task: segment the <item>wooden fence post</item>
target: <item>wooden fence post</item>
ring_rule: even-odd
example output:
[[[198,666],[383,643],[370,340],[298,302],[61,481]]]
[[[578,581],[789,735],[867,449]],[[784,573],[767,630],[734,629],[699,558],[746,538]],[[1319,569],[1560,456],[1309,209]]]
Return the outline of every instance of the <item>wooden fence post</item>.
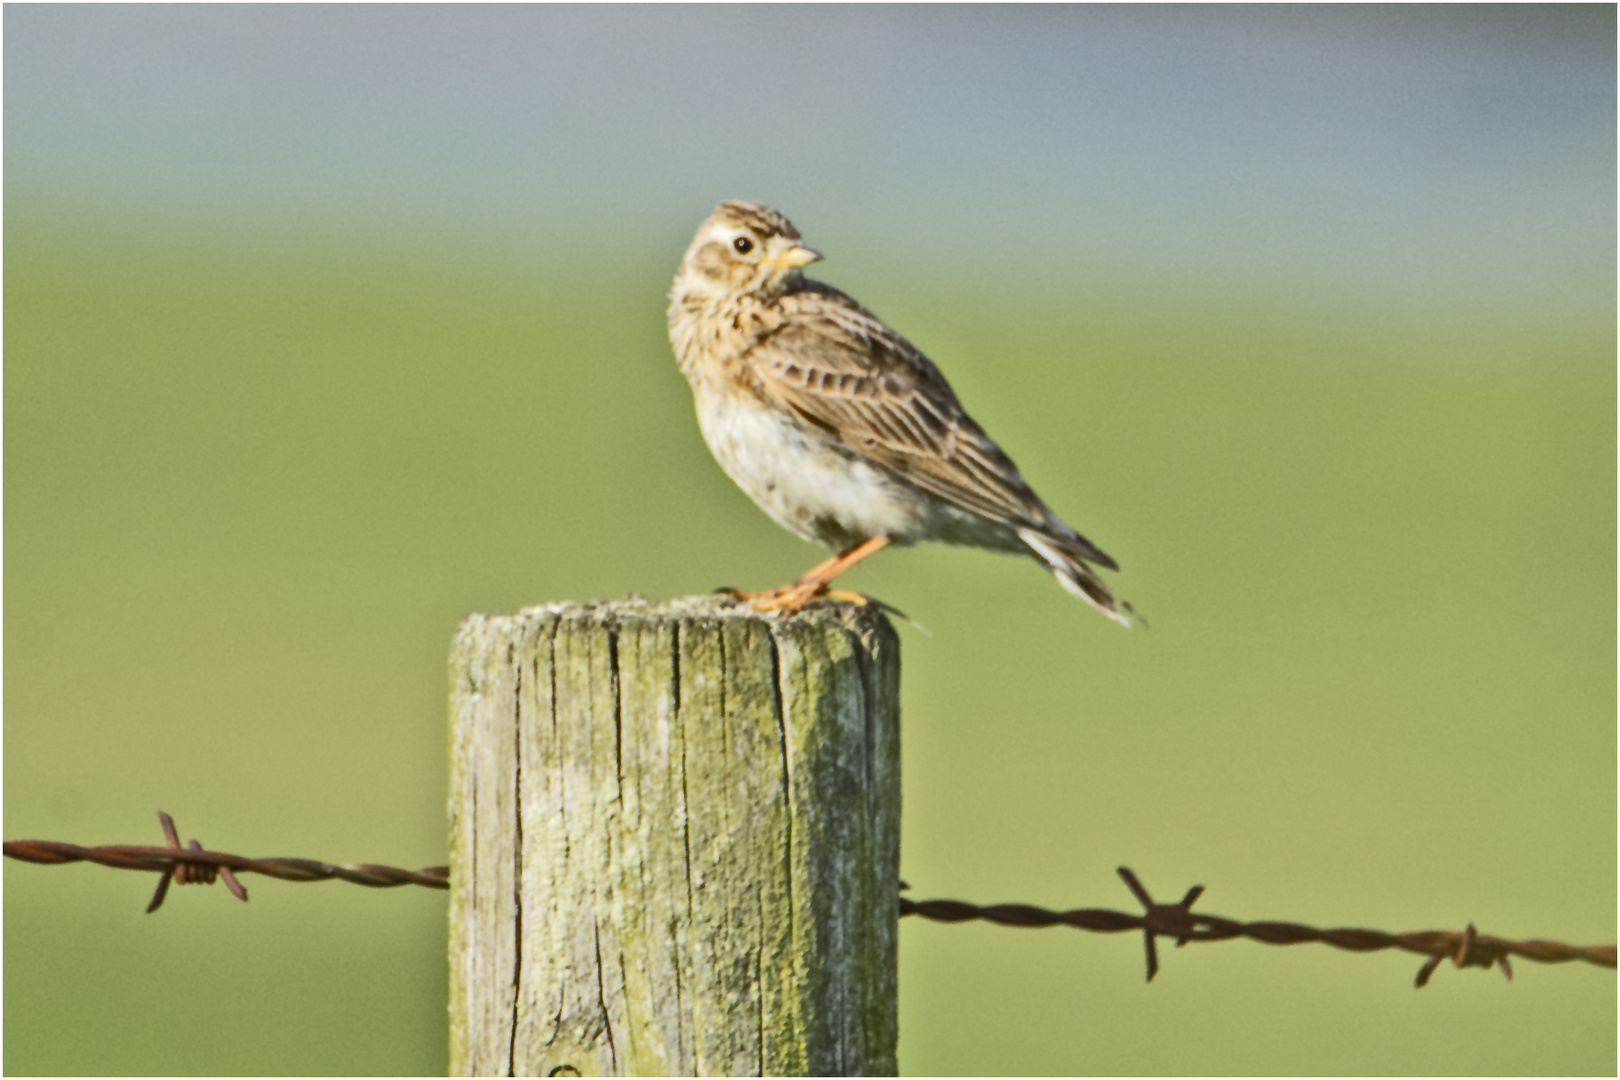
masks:
[[[511,616],[471,616],[460,627],[451,657],[451,1073],[461,1075],[851,1075],[895,1073],[899,823],[898,640],[877,609],[823,603],[787,619],[743,613],[712,597],[656,603],[638,600],[546,606]]]

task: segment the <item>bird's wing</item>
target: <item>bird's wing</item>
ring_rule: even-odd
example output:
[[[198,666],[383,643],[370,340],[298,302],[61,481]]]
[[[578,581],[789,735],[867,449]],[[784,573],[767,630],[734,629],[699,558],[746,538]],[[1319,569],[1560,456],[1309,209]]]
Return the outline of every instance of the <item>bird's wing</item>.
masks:
[[[804,421],[837,435],[848,447],[941,499],[1015,529],[1033,528],[1083,559],[1117,570],[1113,560],[1062,522],[1033,492],[1012,461],[963,410],[942,374],[919,350],[841,292],[816,282],[778,298],[779,318],[763,331],[747,354],[757,393]]]

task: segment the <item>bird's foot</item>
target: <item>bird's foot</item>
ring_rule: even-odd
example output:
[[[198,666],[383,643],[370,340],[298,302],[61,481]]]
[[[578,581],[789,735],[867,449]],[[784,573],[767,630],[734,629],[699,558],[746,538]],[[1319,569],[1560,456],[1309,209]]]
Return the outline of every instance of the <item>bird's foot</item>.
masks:
[[[747,610],[764,613],[775,612],[786,615],[792,615],[802,610],[815,600],[824,598],[864,606],[873,602],[868,596],[849,590],[829,589],[826,582],[812,580],[797,582],[771,590],[749,591],[726,587],[716,591],[743,603]]]

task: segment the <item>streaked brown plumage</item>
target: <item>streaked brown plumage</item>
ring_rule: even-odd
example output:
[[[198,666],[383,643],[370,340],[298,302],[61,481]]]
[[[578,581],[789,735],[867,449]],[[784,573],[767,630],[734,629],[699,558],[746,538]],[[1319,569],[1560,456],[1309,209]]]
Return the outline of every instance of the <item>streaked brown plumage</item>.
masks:
[[[835,575],[883,546],[931,540],[1027,554],[1044,564],[1065,588],[1124,625],[1131,622],[1132,608],[1115,597],[1092,567],[1118,568],[1114,560],[1070,528],[1037,497],[1012,462],[963,410],[942,374],[923,353],[843,292],[804,277],[800,268],[819,258],[784,215],[758,203],[723,201],[697,231],[671,289],[668,319],[674,354],[692,387],[702,433],[722,467],[771,517],[798,535],[842,552],[783,589],[746,595],[757,609],[794,611],[821,594]]]

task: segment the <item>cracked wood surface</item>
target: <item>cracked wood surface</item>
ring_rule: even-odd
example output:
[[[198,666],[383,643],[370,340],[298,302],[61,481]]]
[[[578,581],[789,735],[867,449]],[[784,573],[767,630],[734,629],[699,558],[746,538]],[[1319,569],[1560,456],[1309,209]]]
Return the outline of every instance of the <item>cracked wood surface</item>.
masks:
[[[471,616],[460,626],[451,657],[451,1066],[455,1075],[889,1075],[895,1073],[899,826],[898,641],[878,610],[822,603],[790,619],[737,612],[715,597],[656,603],[637,600],[553,605],[510,616]]]

